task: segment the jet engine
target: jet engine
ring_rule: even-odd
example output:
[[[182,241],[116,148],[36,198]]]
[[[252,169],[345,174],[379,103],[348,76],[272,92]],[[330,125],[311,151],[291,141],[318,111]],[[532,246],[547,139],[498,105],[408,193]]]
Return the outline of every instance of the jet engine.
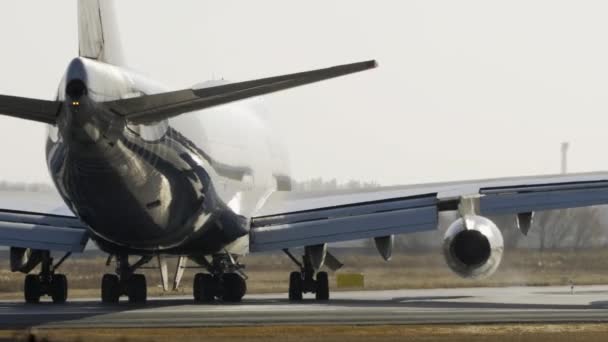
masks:
[[[472,215],[468,215],[453,222],[447,230],[444,237],[443,250],[446,261],[449,267],[457,274],[465,278],[480,278],[489,276],[495,272],[501,262],[504,246],[502,234],[495,224],[490,220],[484,217]]]

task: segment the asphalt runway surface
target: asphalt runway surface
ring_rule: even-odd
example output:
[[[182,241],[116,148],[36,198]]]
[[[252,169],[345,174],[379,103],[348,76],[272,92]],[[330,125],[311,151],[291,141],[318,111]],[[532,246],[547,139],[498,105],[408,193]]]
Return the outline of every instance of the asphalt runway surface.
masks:
[[[52,328],[163,327],[199,327],[220,326],[328,324],[355,324],[359,325],[396,324],[514,323],[519,322],[551,323],[564,322],[608,322],[608,286],[587,286],[575,287],[573,293],[569,286],[557,287],[518,287],[380,291],[334,292],[330,301],[325,303],[317,303],[311,296],[296,305],[286,300],[286,294],[248,295],[240,304],[197,304],[188,297],[173,297],[151,298],[145,306],[134,306],[124,302],[110,306],[103,305],[96,299],[73,300],[63,305],[56,305],[49,302],[33,305],[12,301],[0,301],[0,329],[16,329],[32,327]]]

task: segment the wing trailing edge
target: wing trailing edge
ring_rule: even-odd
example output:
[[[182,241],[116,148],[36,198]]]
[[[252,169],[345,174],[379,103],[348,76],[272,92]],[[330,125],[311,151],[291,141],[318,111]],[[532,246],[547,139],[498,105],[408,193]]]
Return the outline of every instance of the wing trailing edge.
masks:
[[[43,250],[70,252],[74,252],[79,253],[83,251],[89,238],[87,227],[76,217],[61,216],[49,214],[28,212],[22,212],[0,209],[0,246],[5,246]]]
[[[277,192],[270,196],[265,204],[251,220],[250,241],[250,252],[260,252],[369,238],[383,237],[437,229],[439,212],[458,210],[463,200],[472,199],[478,201],[472,211],[483,216],[506,215],[515,215],[521,231],[526,234],[529,230],[534,212],[540,211],[608,204],[608,172],[522,177],[386,187],[376,189],[340,190],[315,193]]]
[[[103,103],[108,109],[134,123],[144,124],[161,121],[185,113],[208,108],[296,87],[367,70],[378,67],[375,60],[343,65],[322,69],[249,81],[199,89],[190,89],[114,101]]]
[[[432,193],[406,198],[389,199],[364,203],[354,203],[346,205],[256,217],[252,218],[250,236],[250,251],[255,252],[271,251],[297,247],[318,245],[325,243],[389,236],[395,234],[402,234],[433,230],[437,229],[438,221],[438,214],[436,194]]]

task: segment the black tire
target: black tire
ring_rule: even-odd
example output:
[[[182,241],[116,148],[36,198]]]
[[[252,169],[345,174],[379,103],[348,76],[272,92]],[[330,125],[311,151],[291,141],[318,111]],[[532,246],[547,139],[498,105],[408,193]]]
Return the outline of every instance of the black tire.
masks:
[[[67,277],[62,274],[55,274],[52,279],[51,286],[51,296],[54,303],[59,304],[65,303],[67,299],[68,295],[68,284]]]
[[[102,279],[101,291],[102,303],[110,304],[114,304],[119,302],[120,294],[120,285],[119,276],[112,274],[105,274]]]
[[[26,303],[39,303],[41,295],[41,283],[38,275],[33,275],[29,274],[31,275],[26,275],[24,285],[24,295]]]
[[[210,274],[200,273],[195,275],[195,279],[193,289],[195,299],[200,302],[207,303],[213,302],[218,292],[218,280]]]
[[[317,275],[316,285],[317,285],[315,296],[318,301],[325,301],[329,300],[329,283],[328,274],[325,272],[319,272]]]
[[[235,273],[227,273],[222,275],[222,284],[223,288],[222,295],[222,300],[226,302],[241,302],[243,298],[247,291],[246,282],[239,274]]]
[[[303,297],[302,281],[303,283],[301,272],[291,272],[290,276],[289,285],[289,300],[292,301],[301,301]]]
[[[147,299],[147,285],[145,275],[141,274],[134,274],[128,279],[127,290],[128,297],[130,303],[135,304],[142,304],[146,303]]]
[[[200,289],[202,285],[202,281],[203,275],[202,273],[198,273],[194,275],[193,290],[193,296],[195,301],[201,301],[200,297],[201,293]]]

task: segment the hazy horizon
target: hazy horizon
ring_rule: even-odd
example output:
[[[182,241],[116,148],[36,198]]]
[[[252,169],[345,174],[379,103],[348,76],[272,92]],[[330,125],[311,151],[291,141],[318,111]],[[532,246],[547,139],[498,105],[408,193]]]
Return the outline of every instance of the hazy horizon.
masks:
[[[151,1],[135,0],[116,3],[126,56],[131,67],[178,89],[217,77],[237,81],[377,58],[381,67],[372,71],[264,97],[270,123],[283,137],[291,156],[294,177],[301,180],[320,176],[326,179],[376,181],[384,185],[552,173],[560,172],[560,142],[570,141],[569,171],[576,172],[608,170],[608,159],[598,153],[608,140],[604,133],[608,104],[605,95],[608,91],[608,49],[602,40],[608,27],[605,17],[608,3],[600,1],[516,1],[506,2],[468,1],[321,1],[291,2],[272,0],[251,2],[227,1]],[[40,2],[4,2],[0,4],[0,28],[4,48],[0,70],[0,94],[51,99],[60,78],[70,60],[77,55],[76,1]],[[44,157],[45,125],[0,116],[0,151],[3,157],[0,180],[15,182],[49,182]]]

